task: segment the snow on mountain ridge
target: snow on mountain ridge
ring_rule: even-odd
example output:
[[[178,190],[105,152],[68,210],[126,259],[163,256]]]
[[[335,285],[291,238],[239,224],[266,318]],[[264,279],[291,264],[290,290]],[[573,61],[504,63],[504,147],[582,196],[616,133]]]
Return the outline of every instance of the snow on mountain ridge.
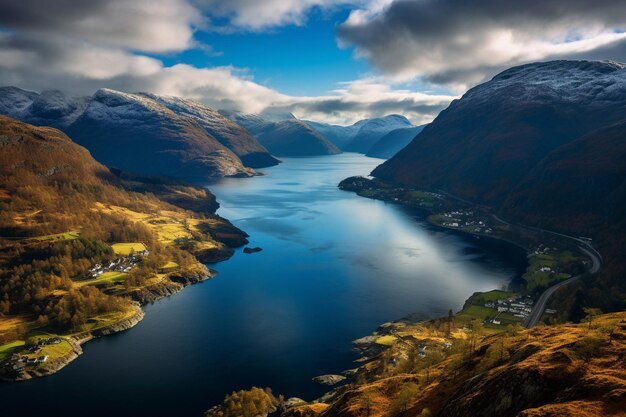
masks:
[[[591,104],[595,99],[599,101],[621,99],[626,92],[626,64],[610,61],[568,61],[562,60],[527,64],[508,69],[498,74],[490,81],[470,89],[464,96],[468,98],[477,98],[490,95],[499,89],[519,87],[517,93],[521,94],[517,99],[530,101],[543,94],[557,94],[563,99],[568,99]]]

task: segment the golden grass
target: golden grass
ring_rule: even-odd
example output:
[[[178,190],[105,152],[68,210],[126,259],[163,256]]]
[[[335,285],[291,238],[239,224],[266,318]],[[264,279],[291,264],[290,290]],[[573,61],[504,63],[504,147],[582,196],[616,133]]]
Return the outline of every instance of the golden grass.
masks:
[[[200,231],[199,225],[205,223],[212,225],[217,224],[217,221],[192,218],[181,212],[166,210],[157,210],[153,213],[139,212],[134,211],[127,208],[113,205],[107,205],[100,203],[96,203],[94,209],[105,213],[121,215],[133,221],[140,222],[144,224],[156,233],[158,239],[162,244],[169,245],[174,244],[177,239],[192,239],[192,232]],[[219,247],[219,243],[212,241],[201,242],[201,249],[209,249]]]
[[[127,256],[134,252],[141,252],[147,250],[146,246],[142,243],[138,242],[132,242],[128,243],[116,243],[110,246],[115,254],[120,255]]]
[[[32,320],[32,317],[24,315],[17,315],[13,316],[0,316],[0,334],[5,332],[10,331],[22,325],[29,325]]]
[[[77,287],[81,287],[87,285],[110,285],[122,282],[126,279],[127,273],[115,271],[110,271],[102,274],[96,278],[87,280],[79,281],[74,283]]]
[[[67,232],[36,237],[29,239],[30,240],[41,241],[57,241],[72,240],[76,239],[80,237],[80,233],[77,231],[71,231]]]
[[[384,335],[386,336],[382,336],[377,339],[376,338],[376,343],[380,345],[386,346],[390,346],[394,344],[397,340],[398,339],[394,336],[390,335]]]

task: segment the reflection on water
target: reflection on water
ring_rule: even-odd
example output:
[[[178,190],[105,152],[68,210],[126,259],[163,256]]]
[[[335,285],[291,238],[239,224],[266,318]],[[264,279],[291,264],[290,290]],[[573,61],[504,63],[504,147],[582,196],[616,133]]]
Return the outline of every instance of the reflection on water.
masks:
[[[523,263],[523,256],[511,248],[485,249],[466,239],[433,229],[404,209],[337,190],[337,182],[351,175],[366,175],[381,161],[350,153],[326,157],[286,160],[283,164],[266,170],[266,176],[249,179],[227,179],[210,187],[222,205],[219,213],[249,233],[252,246],[261,246],[264,251],[248,255],[239,251],[231,261],[212,266],[221,272],[214,280],[188,288],[181,293],[146,307],[146,319],[131,331],[86,344],[85,355],[55,376],[18,384],[0,385],[0,401],[8,406],[8,415],[35,415],[38,411],[50,415],[106,415],[197,416],[232,390],[253,386],[272,386],[276,392],[312,399],[325,391],[310,380],[314,376],[354,367],[350,341],[374,330],[381,323],[413,314],[422,318],[446,314],[449,308],[458,309],[472,292],[502,287]]]

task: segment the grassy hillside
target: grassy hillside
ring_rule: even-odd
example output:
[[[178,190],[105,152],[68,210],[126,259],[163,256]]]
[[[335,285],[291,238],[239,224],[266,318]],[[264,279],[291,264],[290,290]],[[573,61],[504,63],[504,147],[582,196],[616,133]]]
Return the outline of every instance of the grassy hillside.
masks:
[[[626,312],[598,316],[590,315],[585,323],[543,326],[528,330],[512,325],[502,332],[483,327],[478,319],[467,321],[457,316],[419,323],[399,322],[383,325],[369,340],[372,347],[362,348],[366,362],[350,372],[350,382],[309,403],[294,399],[287,401],[271,396],[263,410],[278,410],[275,415],[283,417],[407,417],[411,416],[470,417],[531,417],[598,417],[626,415],[626,375],[624,357],[626,349]],[[234,397],[238,399],[263,397],[259,389],[233,393],[222,406],[212,409],[208,416],[240,416],[242,411],[231,406]],[[375,343],[382,337],[386,337],[389,343]]]
[[[219,261],[232,255],[231,247],[246,243],[244,233],[213,213],[216,207],[215,200],[206,190],[156,181],[144,184],[137,176],[130,179],[114,174],[93,159],[89,153],[56,129],[32,126],[0,116],[0,351],[15,353],[33,346],[28,339],[40,335],[60,335],[71,343],[77,337],[129,319],[136,310],[135,301],[146,302],[178,290],[184,285],[211,277],[212,273],[199,261]],[[8,370],[0,365],[3,374]]]

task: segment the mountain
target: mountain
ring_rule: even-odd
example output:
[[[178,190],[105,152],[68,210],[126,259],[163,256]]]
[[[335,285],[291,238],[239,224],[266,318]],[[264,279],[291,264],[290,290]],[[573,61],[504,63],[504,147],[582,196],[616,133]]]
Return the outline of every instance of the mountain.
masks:
[[[336,146],[307,124],[291,116],[282,114],[273,116],[274,121],[265,118],[264,114],[247,114],[231,111],[220,111],[223,115],[250,132],[273,154],[277,156],[289,156],[296,157],[337,154],[341,152]],[[279,120],[285,117],[287,119]]]
[[[224,176],[252,176],[254,171],[244,166],[235,154],[207,133],[196,120],[177,114],[155,99],[145,94],[132,94],[106,89],[100,89],[92,96],[86,109],[66,131],[76,142],[88,148],[95,158],[109,166],[144,175],[157,175],[181,179],[192,182],[201,182]]]
[[[273,123],[271,127],[258,134],[258,140],[274,154],[278,156],[292,156],[300,157],[304,156],[325,155],[337,154],[341,152],[335,145],[330,142],[319,133],[303,122],[299,120],[286,120]]]
[[[626,283],[623,279],[626,268],[624,248],[626,239],[626,64],[611,62],[583,61],[553,61],[525,65],[506,70],[489,81],[470,90],[460,99],[455,101],[421,132],[417,138],[395,156],[376,168],[371,174],[379,178],[420,189],[442,191],[472,202],[490,207],[503,218],[568,234],[593,238],[595,247],[602,253],[604,262],[601,273],[571,285],[567,291],[556,293],[553,303],[576,319],[583,317],[582,306],[592,305],[608,311],[626,308]]]
[[[305,122],[308,124],[341,149],[347,151],[363,153],[367,153],[373,145],[388,133],[394,130],[413,126],[408,119],[403,116],[397,115],[389,115],[381,118],[365,119],[349,126],[341,126],[309,121]]]
[[[345,148],[345,150],[354,152],[367,153],[373,145],[385,135],[391,131],[401,128],[409,127],[413,126],[410,121],[403,116],[399,115],[389,115],[381,118],[367,119],[356,123],[359,128],[351,142]]]
[[[160,129],[167,131],[166,135],[158,135],[159,146],[154,149],[158,158],[154,162],[166,168],[162,175],[171,175],[181,179],[204,181],[209,178],[231,175],[253,175],[251,168],[271,166],[279,163],[252,135],[214,110],[194,100],[143,93],[129,94],[107,89],[100,90],[90,97],[69,97],[57,90],[45,91],[40,94],[13,87],[1,87],[0,92],[0,113],[40,126],[52,126],[74,134],[76,139],[88,146],[103,146],[108,141],[122,140],[118,135],[109,138],[108,134],[128,123],[132,124],[136,132],[142,130],[141,134],[134,138],[138,142],[143,136],[144,144],[139,146],[146,148],[145,139]],[[98,119],[95,109],[103,106],[107,95],[120,101],[105,111],[113,118],[101,118],[99,123],[87,128],[92,129],[97,128],[102,131],[92,130],[92,134],[105,140],[100,145],[83,138],[80,130],[91,119]],[[170,156],[177,154],[182,157],[175,163],[181,166],[181,173],[175,172],[163,160],[163,152],[168,142],[174,147],[169,151]],[[108,158],[104,163],[108,165],[118,164],[119,169],[130,170],[129,162],[119,161],[119,155],[105,155],[101,149],[95,148],[94,154]],[[140,171],[136,173],[152,175],[156,172]],[[127,147],[128,142],[118,144]],[[195,142],[188,139],[195,136]],[[142,111],[147,117],[140,116]],[[200,133],[198,127],[205,131]],[[129,101],[122,105],[123,100]]]
[[[443,190],[478,203],[501,206],[518,184],[522,183],[532,169],[553,151],[597,129],[617,122],[623,118],[626,110],[626,72],[624,64],[609,62],[571,61],[553,61],[519,66],[503,72],[487,82],[471,89],[460,99],[455,101],[421,132],[419,141],[414,141],[398,154],[374,170],[373,175],[380,178],[418,187]]]
[[[45,91],[40,94],[19,89],[15,87],[0,87],[0,113],[35,125],[48,126],[64,129],[74,122],[77,118],[87,106],[88,98],[84,97],[69,97],[57,90],[51,90]]]
[[[319,122],[309,121],[304,121],[310,126],[316,130],[340,149],[345,149],[348,144],[352,141],[359,129],[360,125],[359,123],[348,126],[333,125]]]
[[[387,159],[392,157],[411,142],[423,129],[424,125],[420,126],[396,129],[386,134],[373,145],[366,154],[367,156]]]
[[[61,131],[50,127],[37,127],[0,115],[0,307],[0,345],[11,343],[12,349],[0,355],[0,379],[20,380],[54,373],[82,353],[80,345],[92,338],[133,327],[144,315],[135,302],[146,303],[181,290],[185,286],[216,275],[202,263],[220,261],[233,255],[233,247],[246,243],[246,234],[213,212],[217,207],[214,196],[204,188],[113,173]],[[32,358],[36,350],[38,357],[46,357],[42,362],[23,359],[20,355]],[[42,337],[50,342],[32,347]],[[61,342],[51,342],[59,336]]]
[[[188,99],[172,96],[160,96],[151,94],[150,97],[161,103],[178,115],[192,118],[200,124],[208,134],[215,138],[223,145],[235,153],[241,160],[245,166],[256,168],[261,168],[275,165],[281,162],[279,160],[271,156],[267,150],[247,131],[235,123],[223,116],[217,111],[195,100]]]

